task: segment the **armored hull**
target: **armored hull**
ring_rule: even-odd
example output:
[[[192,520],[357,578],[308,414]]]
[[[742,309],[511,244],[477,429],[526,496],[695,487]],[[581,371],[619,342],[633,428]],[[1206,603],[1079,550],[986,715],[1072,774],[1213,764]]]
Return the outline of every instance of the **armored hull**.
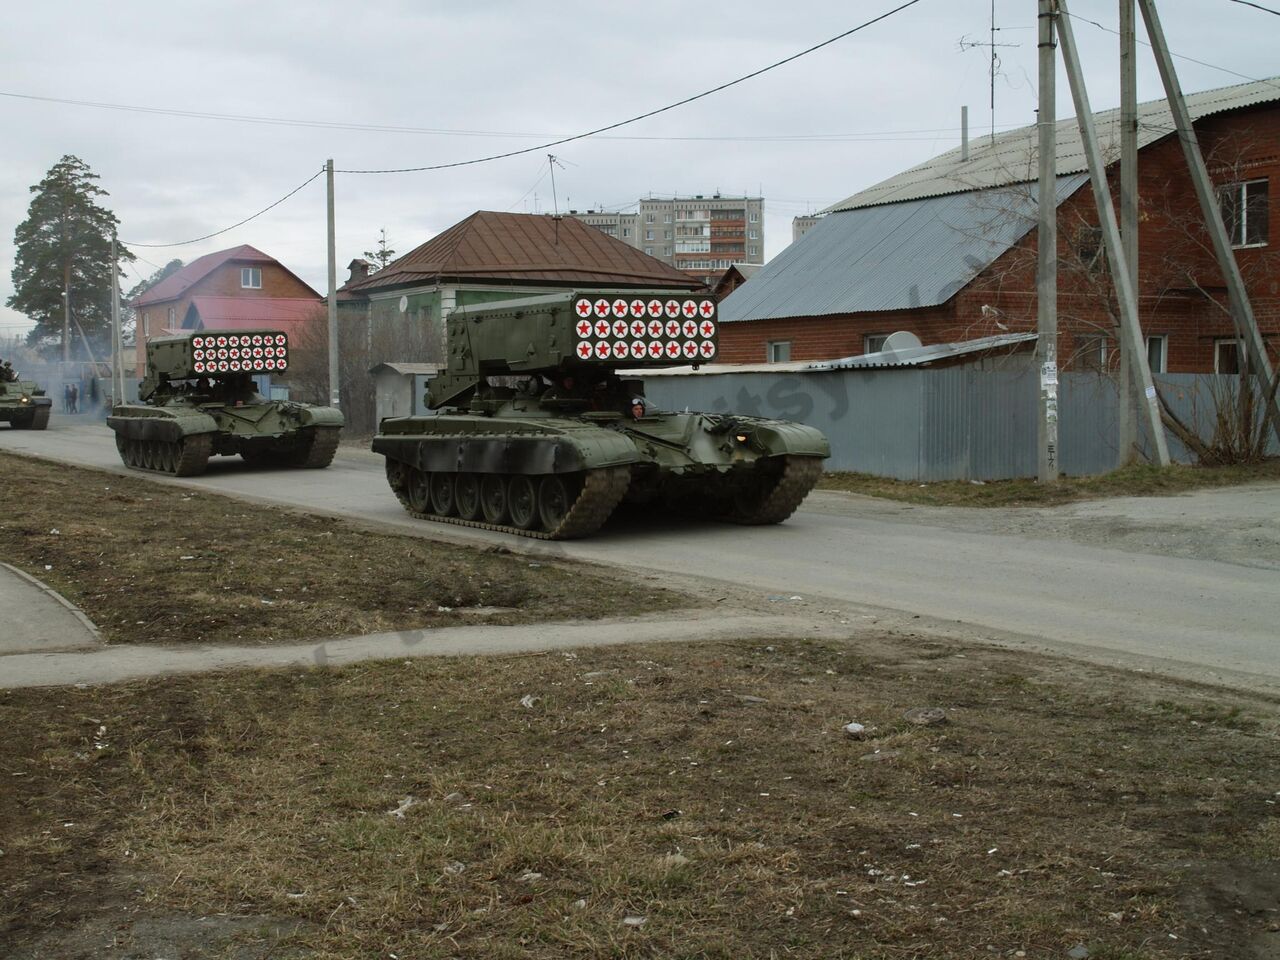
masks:
[[[339,441],[343,418],[336,410],[280,401],[239,403],[203,402],[197,396],[188,401],[172,401],[160,407],[141,404],[116,406],[106,422],[116,435],[116,444],[124,463],[131,467],[187,476],[203,473],[210,457],[239,455],[248,462],[284,466],[324,468],[332,461]]]
[[[622,502],[656,504],[666,513],[711,517],[742,524],[776,524],[789,517],[816,483],[829,448],[821,433],[802,424],[716,414],[647,412],[637,419],[621,414],[590,413],[580,417],[556,416],[532,403],[509,402],[489,416],[456,413],[384,420],[372,448],[385,456],[388,483],[406,509],[420,519],[462,524],[544,539],[570,539],[594,534]]]
[[[52,401],[31,381],[17,380],[15,381],[0,381],[0,421],[7,422],[13,429],[27,429],[42,430],[47,428],[52,408]]]
[[[329,465],[336,451],[344,418],[337,409],[267,399],[257,394],[252,376],[287,369],[287,337],[278,331],[206,332],[154,339],[147,343],[147,377],[142,383],[140,403],[115,406],[106,422],[116,435],[117,448],[126,466],[183,476],[203,473],[212,455],[239,455],[248,462],[291,467],[323,468]]]

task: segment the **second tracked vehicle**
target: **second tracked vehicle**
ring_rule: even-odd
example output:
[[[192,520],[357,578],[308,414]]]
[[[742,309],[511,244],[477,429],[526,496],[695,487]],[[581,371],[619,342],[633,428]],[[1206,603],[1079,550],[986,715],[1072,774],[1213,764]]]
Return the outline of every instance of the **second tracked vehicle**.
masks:
[[[288,335],[276,330],[210,331],[155,338],[148,341],[146,374],[139,389],[140,403],[115,406],[106,423],[115,432],[118,451],[126,466],[183,476],[203,474],[212,455],[239,455],[248,462],[286,466],[321,468],[328,466],[336,451],[344,418],[337,409],[268,399],[258,394],[252,375],[285,371],[288,361]]]
[[[455,310],[447,318],[448,366],[428,383],[428,405],[439,414],[384,419],[372,444],[385,457],[388,482],[408,512],[423,519],[469,525],[546,539],[565,539],[592,535],[623,500],[744,524],[777,524],[790,516],[819,478],[830,445],[820,431],[799,423],[717,413],[663,412],[649,407],[641,381],[618,373],[647,367],[704,364],[717,356],[718,319],[715,301],[706,296],[634,290],[548,295]]]
[[[7,421],[13,429],[43,430],[47,428],[52,408],[52,401],[34,381],[21,380],[8,363],[4,362],[0,367],[0,421]]]

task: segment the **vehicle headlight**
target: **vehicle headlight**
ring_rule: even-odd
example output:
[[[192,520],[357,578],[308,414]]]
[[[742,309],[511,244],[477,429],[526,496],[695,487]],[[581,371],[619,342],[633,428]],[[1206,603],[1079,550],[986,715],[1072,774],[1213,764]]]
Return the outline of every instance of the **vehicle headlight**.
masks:
[[[23,395],[19,398],[21,403],[29,403],[30,399],[27,395]]]

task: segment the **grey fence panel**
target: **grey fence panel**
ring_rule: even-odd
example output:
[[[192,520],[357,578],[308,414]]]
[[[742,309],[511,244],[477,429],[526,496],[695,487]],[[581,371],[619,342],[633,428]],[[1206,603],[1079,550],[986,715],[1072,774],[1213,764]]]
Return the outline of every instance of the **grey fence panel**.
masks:
[[[1061,374],[1059,388],[1059,423],[1060,471],[1069,476],[1097,475],[1116,469],[1118,462],[1118,396],[1116,384],[1112,378],[1095,373],[1082,372]],[[1028,472],[1015,475],[1032,476],[1037,475],[1034,461]],[[1035,435],[1033,423],[1032,448],[1034,452]]]
[[[649,377],[645,390],[657,408],[728,412],[801,421],[822,430],[832,443],[828,470],[850,470],[911,481],[990,480],[1037,475],[1038,378],[1035,371],[956,367],[935,369],[850,370],[821,372],[746,373]],[[1115,470],[1118,460],[1116,384],[1112,378],[1090,373],[1067,373],[1059,385],[1060,470],[1067,475],[1093,475]],[[1157,382],[1176,414],[1210,438],[1218,402],[1236,397],[1235,377],[1184,374],[1157,376]],[[1182,463],[1195,458],[1170,434],[1170,456]],[[1279,453],[1273,437],[1270,452]]]

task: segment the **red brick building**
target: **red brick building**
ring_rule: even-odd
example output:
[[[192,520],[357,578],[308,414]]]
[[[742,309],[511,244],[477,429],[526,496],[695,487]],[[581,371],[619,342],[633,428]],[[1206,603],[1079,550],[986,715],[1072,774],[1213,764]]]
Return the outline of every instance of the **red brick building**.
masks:
[[[925,345],[1036,329],[1036,128],[1029,126],[974,145],[964,159],[960,147],[833,205],[818,224],[721,303],[720,356],[726,363],[829,359],[873,352],[894,330],[911,330]],[[1221,273],[1212,254],[1166,102],[1162,100],[1139,105],[1139,315],[1153,372],[1235,372],[1239,361]],[[1259,325],[1274,360],[1280,329],[1280,235],[1269,213],[1269,183],[1280,174],[1280,82],[1262,81],[1189,95],[1187,101]],[[1058,125],[1059,354],[1066,368],[1115,367],[1117,342],[1114,300],[1075,118]],[[1105,157],[1119,157],[1119,110],[1095,115]],[[1118,201],[1118,162],[1107,169]]]
[[[137,320],[138,377],[144,374],[145,350],[141,348],[147,339],[184,330],[224,327],[269,327],[283,329],[309,318],[323,302],[319,294],[276,259],[248,244],[200,257],[147,290],[132,301]]]

